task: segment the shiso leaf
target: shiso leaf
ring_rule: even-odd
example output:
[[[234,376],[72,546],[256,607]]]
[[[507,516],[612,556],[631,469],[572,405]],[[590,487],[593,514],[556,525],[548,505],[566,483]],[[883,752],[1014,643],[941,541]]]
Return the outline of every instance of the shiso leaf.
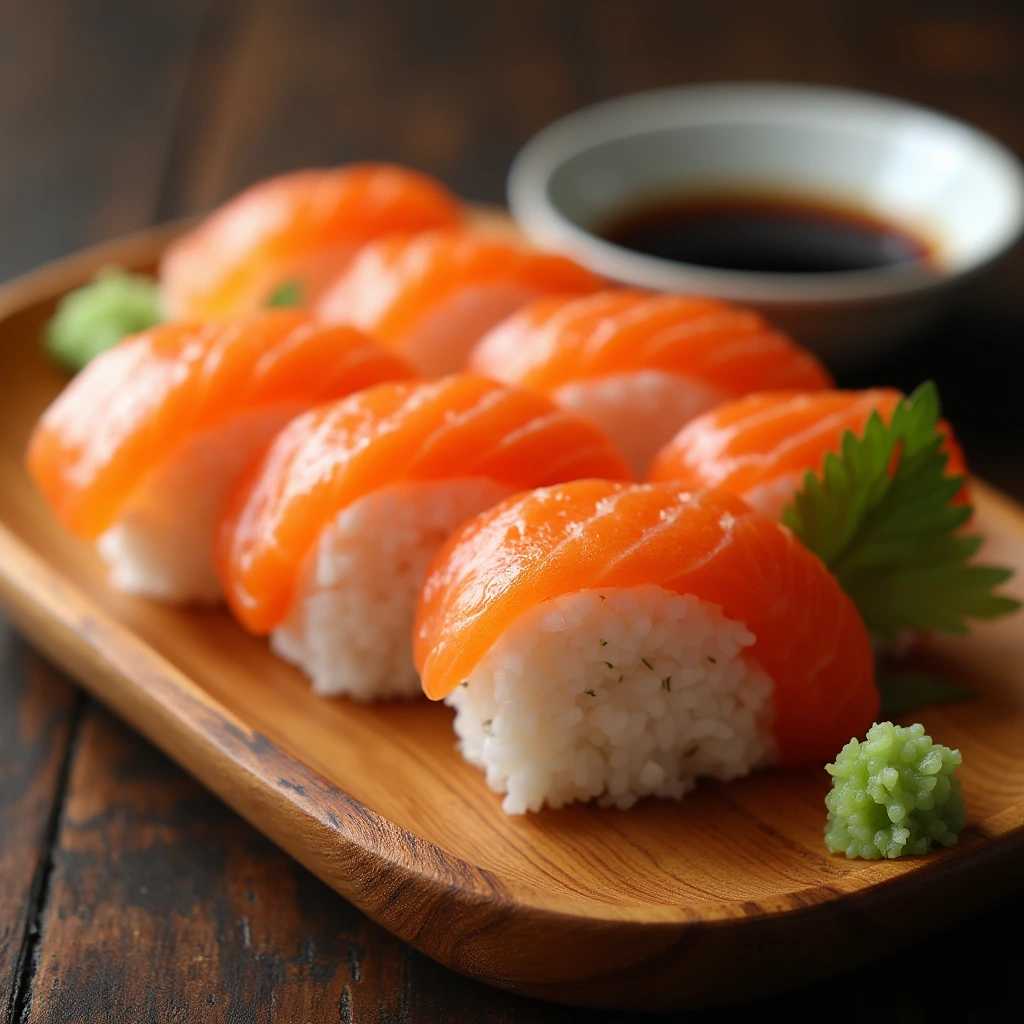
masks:
[[[45,344],[50,355],[64,367],[76,372],[102,352],[110,348],[126,336],[148,328],[162,320],[157,283],[150,278],[126,272],[120,268],[109,267],[100,271],[90,283],[65,295],[45,330]]]
[[[904,728],[887,721],[872,726],[863,742],[853,738],[826,769],[832,777],[832,788],[825,800],[828,816],[824,840],[831,851],[844,853],[848,858],[880,859],[928,853],[936,843],[952,847],[966,822],[966,810],[956,770],[962,761],[960,752],[932,742],[920,722]]]
[[[302,283],[297,280],[289,280],[278,286],[267,299],[265,305],[269,307],[300,307],[303,303],[303,290]]]
[[[840,455],[828,454],[821,475],[807,472],[802,489],[782,517],[799,539],[826,563],[860,611],[871,633],[888,639],[905,630],[966,633],[968,619],[989,619],[1015,611],[1021,602],[994,591],[1012,575],[1011,569],[972,563],[982,538],[959,532],[973,512],[971,506],[950,504],[964,482],[961,476],[947,475],[937,388],[928,381],[897,406],[888,426],[877,413],[871,415],[862,438],[849,431],[843,437]]]
[[[878,670],[876,674],[876,683],[880,692],[881,702],[880,715],[891,720],[910,710],[925,706],[969,699],[974,695],[972,691],[961,685],[920,673],[894,674]]]

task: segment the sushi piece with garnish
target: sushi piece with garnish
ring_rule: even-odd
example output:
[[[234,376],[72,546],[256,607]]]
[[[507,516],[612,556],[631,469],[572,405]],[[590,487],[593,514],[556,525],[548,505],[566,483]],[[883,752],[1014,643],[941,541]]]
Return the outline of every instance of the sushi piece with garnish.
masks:
[[[320,694],[345,694],[361,700],[418,696],[420,689],[411,649],[413,613],[425,570],[436,549],[463,521],[519,489],[583,477],[631,478],[626,461],[599,427],[540,396],[470,376],[456,375],[434,381],[384,384],[310,411],[289,423],[241,480],[228,500],[218,532],[216,562],[230,606],[243,626],[255,634],[270,634],[271,648],[304,671]]]
[[[369,163],[287,173],[256,183],[223,205],[169,247],[159,269],[164,313],[171,319],[223,317],[247,312],[269,305],[309,306],[316,301],[322,289],[366,242],[390,232],[415,232],[458,224],[463,217],[459,201],[443,185],[424,174],[395,165]]]
[[[128,338],[95,358],[67,387],[43,414],[31,437],[26,457],[28,469],[58,519],[71,531],[95,543],[116,588],[171,601],[216,600],[221,592],[210,558],[214,529],[225,493],[248,461],[286,422],[312,405],[385,381],[414,376],[407,364],[352,328],[324,326],[297,311],[276,310],[222,322],[164,324]]]
[[[732,780],[762,765],[821,763],[849,738],[869,728],[878,709],[871,644],[856,608],[821,562],[787,530],[724,491],[688,492],[672,484],[629,485],[591,479],[518,494],[466,523],[437,553],[425,581],[415,624],[415,656],[427,697],[453,705],[462,754],[482,769],[509,814],[593,799],[625,809],[645,795],[680,798],[701,776]]]
[[[778,518],[803,485],[807,472],[822,473],[827,454],[841,455],[844,434],[863,435],[870,418],[875,414],[886,425],[905,396],[893,388],[876,388],[857,391],[837,391],[755,393],[720,405],[691,422],[660,450],[649,469],[648,480],[678,480],[693,488],[719,487],[738,495],[758,510]],[[943,421],[938,427],[943,437],[942,448],[948,457],[946,473],[962,476],[967,472],[963,454],[950,425]],[[967,483],[956,497],[967,501]]]
[[[929,382],[908,397],[892,389],[804,394],[757,394],[717,408],[686,427],[656,458],[648,475],[651,481],[671,481],[683,488],[713,487],[729,491],[764,513],[781,520],[827,564],[859,608],[873,635],[883,641],[909,640],[926,631],[966,632],[969,619],[988,619],[1016,610],[1018,602],[994,591],[1011,576],[1010,570],[973,561],[983,541],[967,531],[972,512],[964,458],[951,427],[941,416],[937,390]]]
[[[830,376],[818,360],[754,312],[713,300],[616,288],[583,297],[556,296],[536,301],[493,329],[472,352],[468,364],[471,371],[549,395],[561,406],[592,416],[608,430],[641,475],[653,456],[684,424],[718,404],[755,391],[782,389],[815,390],[832,386]]]
[[[328,290],[317,309],[325,321],[349,323],[364,330],[399,352],[425,375],[437,375],[462,370],[469,351],[489,329],[528,302],[552,294],[581,295],[602,288],[603,280],[565,257],[535,250],[517,242],[475,232],[440,231],[381,239],[365,247]]]

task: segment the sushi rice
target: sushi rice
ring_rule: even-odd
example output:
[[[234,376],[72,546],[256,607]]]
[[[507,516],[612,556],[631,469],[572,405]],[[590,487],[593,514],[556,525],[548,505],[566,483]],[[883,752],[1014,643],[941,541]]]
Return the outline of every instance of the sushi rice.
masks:
[[[590,417],[607,431],[615,440],[635,472],[642,477],[655,455],[675,434],[679,424],[687,422],[724,401],[727,396],[712,387],[695,380],[657,370],[643,371],[574,381],[561,386],[552,396],[560,406]]]
[[[212,541],[217,519],[227,491],[252,456],[302,407],[297,404],[239,414],[230,422],[192,437],[152,470],[134,492],[116,521],[97,540],[97,551],[110,569],[109,581],[115,589],[169,602],[217,602],[223,593],[212,563]]]
[[[301,567],[296,599],[286,620],[270,633],[273,652],[301,669],[312,681],[314,692],[323,695],[345,695],[363,701],[422,696],[408,638],[412,632],[416,600],[428,566],[438,547],[462,522],[507,496],[511,489],[488,479],[474,478],[399,485],[376,491],[340,511],[332,524],[325,528]]]
[[[485,771],[489,788],[504,795],[503,810],[512,815],[598,798],[601,804],[627,809],[643,796],[681,798],[702,775],[728,781],[774,759],[771,729],[773,683],[746,650],[756,639],[742,624],[725,618],[717,605],[651,585],[585,591],[544,602],[520,617],[495,643],[469,677],[445,699],[457,711],[454,725],[464,757]]]

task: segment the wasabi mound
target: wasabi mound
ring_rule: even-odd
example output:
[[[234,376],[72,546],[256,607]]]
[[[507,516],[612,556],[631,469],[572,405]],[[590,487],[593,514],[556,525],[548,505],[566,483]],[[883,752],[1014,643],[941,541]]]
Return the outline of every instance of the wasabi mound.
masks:
[[[113,268],[106,268],[98,273],[92,282],[71,292],[62,299],[53,318],[47,326],[46,345],[52,357],[68,369],[77,372],[96,356],[114,345],[127,335],[149,328],[161,320],[158,286],[152,279]]]
[[[962,760],[960,752],[932,742],[921,724],[903,727],[887,722],[873,724],[864,741],[852,739],[841,751],[834,764],[825,765],[834,782],[825,802],[829,813],[824,840],[831,851],[845,853],[848,858],[880,859],[928,853],[935,844],[954,846],[967,818],[957,768]]]

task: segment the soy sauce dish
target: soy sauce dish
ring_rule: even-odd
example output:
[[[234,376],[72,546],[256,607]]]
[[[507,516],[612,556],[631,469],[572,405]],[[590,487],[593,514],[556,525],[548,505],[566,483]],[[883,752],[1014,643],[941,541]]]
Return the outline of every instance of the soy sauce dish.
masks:
[[[540,246],[565,252],[595,271],[629,285],[713,296],[758,308],[834,363],[852,363],[927,326],[959,286],[1010,249],[1024,227],[1024,170],[1012,154],[993,139],[959,121],[901,101],[851,91],[801,86],[750,83],[686,87],[627,96],[579,111],[547,127],[527,144],[512,165],[508,186],[510,209],[526,235]]]

